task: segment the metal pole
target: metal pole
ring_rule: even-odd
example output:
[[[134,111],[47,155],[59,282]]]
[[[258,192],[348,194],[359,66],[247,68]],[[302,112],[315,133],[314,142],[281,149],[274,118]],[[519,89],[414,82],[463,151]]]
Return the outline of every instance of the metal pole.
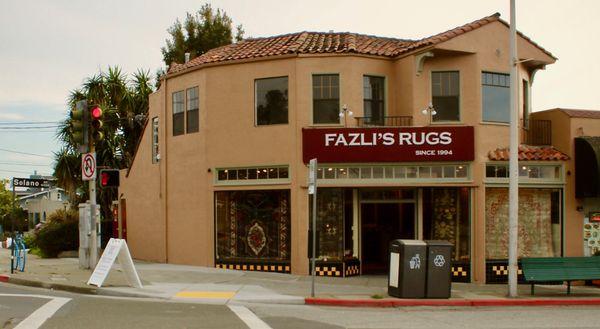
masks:
[[[518,76],[517,68],[516,27],[515,0],[510,0],[510,55],[509,59],[510,71],[510,148],[509,177],[509,241],[508,256],[509,260],[508,273],[509,297],[517,297],[517,277],[518,265],[517,261],[518,255],[518,178],[519,173],[518,166],[518,149],[519,143],[518,138],[519,134],[518,127],[518,108],[517,104]]]
[[[90,243],[90,259],[89,257],[90,264],[90,268],[94,269],[97,263],[98,258],[97,237],[97,231],[96,206],[96,178],[89,180],[89,189],[90,211],[90,217],[91,221],[90,225],[91,230]],[[95,153],[95,146],[93,142],[90,145],[90,153]],[[96,168],[93,169],[96,170]]]
[[[316,266],[316,232],[317,224],[316,226],[317,218],[317,180],[315,176],[314,183],[314,190],[312,202],[313,207],[312,208],[312,261],[311,259],[312,267],[312,274],[311,293],[311,297],[315,297],[315,288]],[[315,160],[315,175],[317,170],[317,163]]]
[[[14,247],[15,243],[14,222],[14,218],[16,211],[16,198],[15,185],[15,181],[13,177],[12,188],[12,195],[13,199],[12,200],[13,206],[12,204],[11,225],[11,234],[12,238],[11,243],[11,274],[15,273],[14,272]]]

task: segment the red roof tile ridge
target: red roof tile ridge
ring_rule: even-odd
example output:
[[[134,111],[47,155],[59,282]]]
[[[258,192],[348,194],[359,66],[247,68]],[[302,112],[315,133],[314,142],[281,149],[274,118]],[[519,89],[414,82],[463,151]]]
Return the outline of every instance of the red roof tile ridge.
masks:
[[[536,146],[524,144],[520,144],[518,151],[518,159],[524,161],[548,161],[569,160],[569,156],[553,147],[554,146]],[[508,161],[510,157],[509,147],[504,148],[498,148],[495,150],[488,152],[488,158],[493,161]]]
[[[553,108],[555,109],[551,109],[541,112],[552,111],[559,111],[564,113],[570,117],[585,118],[596,118],[600,119],[600,110],[580,109]]]

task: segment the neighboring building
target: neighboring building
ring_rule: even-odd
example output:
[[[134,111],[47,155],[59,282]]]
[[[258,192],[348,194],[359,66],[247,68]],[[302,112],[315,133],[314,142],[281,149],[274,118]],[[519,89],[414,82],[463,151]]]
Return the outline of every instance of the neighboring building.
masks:
[[[506,280],[507,239],[509,114],[509,27],[497,14],[421,40],[406,40],[347,33],[304,32],[245,41],[214,49],[186,63],[171,66],[158,91],[150,96],[149,119],[130,170],[122,172],[119,204],[127,209],[128,243],[135,258],[162,262],[302,274],[310,273],[308,256],[310,204],[307,193],[308,159],[318,157],[318,275],[344,276],[386,272],[389,241],[396,238],[449,240],[453,245],[453,275],[455,281],[497,282]],[[521,33],[518,42],[521,133],[524,143],[520,150],[520,256],[581,255],[581,217],[571,217],[577,203],[564,176],[571,157],[560,147],[526,145],[536,136],[529,136],[530,88],[535,73],[557,59]]]
[[[545,111],[532,113],[531,118],[539,123],[536,128],[532,126],[533,130],[538,130],[543,133],[536,133],[537,136],[542,136],[546,144],[552,144],[567,154],[570,158],[565,164],[566,181],[564,192],[568,198],[577,197],[577,202],[565,208],[566,226],[570,228],[566,232],[566,247],[567,255],[579,255],[582,248],[585,255],[590,255],[600,252],[600,111],[587,110],[562,109],[558,108]],[[551,129],[543,128],[549,125]]]
[[[30,229],[39,223],[46,222],[47,216],[60,209],[65,209],[68,205],[68,196],[62,188],[52,188],[18,198],[19,205],[24,210],[28,212],[28,225]]]

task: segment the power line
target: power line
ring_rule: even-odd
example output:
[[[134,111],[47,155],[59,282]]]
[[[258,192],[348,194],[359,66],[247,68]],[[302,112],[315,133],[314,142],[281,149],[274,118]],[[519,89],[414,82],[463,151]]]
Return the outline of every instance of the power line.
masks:
[[[50,126],[39,126],[21,127],[2,126],[0,126],[0,129],[12,129],[16,130],[29,129],[39,129],[50,128],[54,128],[61,127],[58,125],[54,125]]]
[[[16,151],[2,148],[0,148],[0,151],[4,151],[5,152],[21,154],[28,155],[37,156],[41,157],[52,158],[52,156],[46,155],[37,154],[25,152]]]
[[[34,174],[30,171],[22,171],[12,170],[4,169],[0,168],[0,172],[8,172],[17,173],[30,174]]]
[[[29,122],[0,122],[0,125],[24,125],[47,124],[58,124],[62,122],[58,121],[41,121],[33,122],[35,121],[31,121]]]
[[[16,165],[33,166],[44,166],[48,167],[51,165],[49,164],[38,164],[34,163],[16,162],[0,162],[0,164],[7,165]]]
[[[5,133],[28,133],[32,134],[37,133],[56,133],[56,131],[55,129],[51,130],[9,130],[11,129],[1,130],[0,128],[0,134]]]

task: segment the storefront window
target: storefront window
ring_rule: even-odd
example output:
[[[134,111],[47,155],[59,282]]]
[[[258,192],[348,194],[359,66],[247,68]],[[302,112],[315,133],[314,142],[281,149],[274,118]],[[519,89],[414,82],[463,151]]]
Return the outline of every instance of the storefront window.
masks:
[[[550,180],[559,181],[561,178],[561,165],[539,165],[519,164],[519,177],[527,179]],[[508,178],[508,164],[486,164],[486,178]]]
[[[423,188],[423,237],[427,240],[444,240],[450,242],[453,246],[453,261],[468,261],[470,258],[470,249],[469,188]]]
[[[322,188],[318,190],[317,197],[317,258],[324,260],[342,260],[344,253],[344,210],[345,212],[343,188]],[[312,224],[312,201],[310,204],[310,215]]]
[[[221,260],[289,261],[290,256],[291,231],[289,202],[290,194],[289,190],[265,190],[261,191],[229,191],[215,192],[216,236],[216,259]]]
[[[274,180],[289,181],[289,171],[288,166],[280,166],[276,167],[261,167],[239,168],[223,168],[217,169],[217,174],[216,178],[218,184],[237,183],[245,182],[250,183],[257,180],[267,180],[272,181]]]
[[[561,198],[559,189],[552,189],[534,188],[528,189],[520,188],[519,193],[519,204],[518,253],[519,257],[555,257],[561,255],[561,237],[560,202]],[[508,188],[486,188],[486,259],[508,259]]]
[[[469,165],[446,165],[442,166],[438,165],[433,166],[429,165],[417,166],[358,166],[354,167],[332,166],[320,167],[317,171],[317,179],[328,180],[352,179],[379,180],[391,180],[404,179],[429,180],[433,179],[440,180],[463,180],[469,177]]]

